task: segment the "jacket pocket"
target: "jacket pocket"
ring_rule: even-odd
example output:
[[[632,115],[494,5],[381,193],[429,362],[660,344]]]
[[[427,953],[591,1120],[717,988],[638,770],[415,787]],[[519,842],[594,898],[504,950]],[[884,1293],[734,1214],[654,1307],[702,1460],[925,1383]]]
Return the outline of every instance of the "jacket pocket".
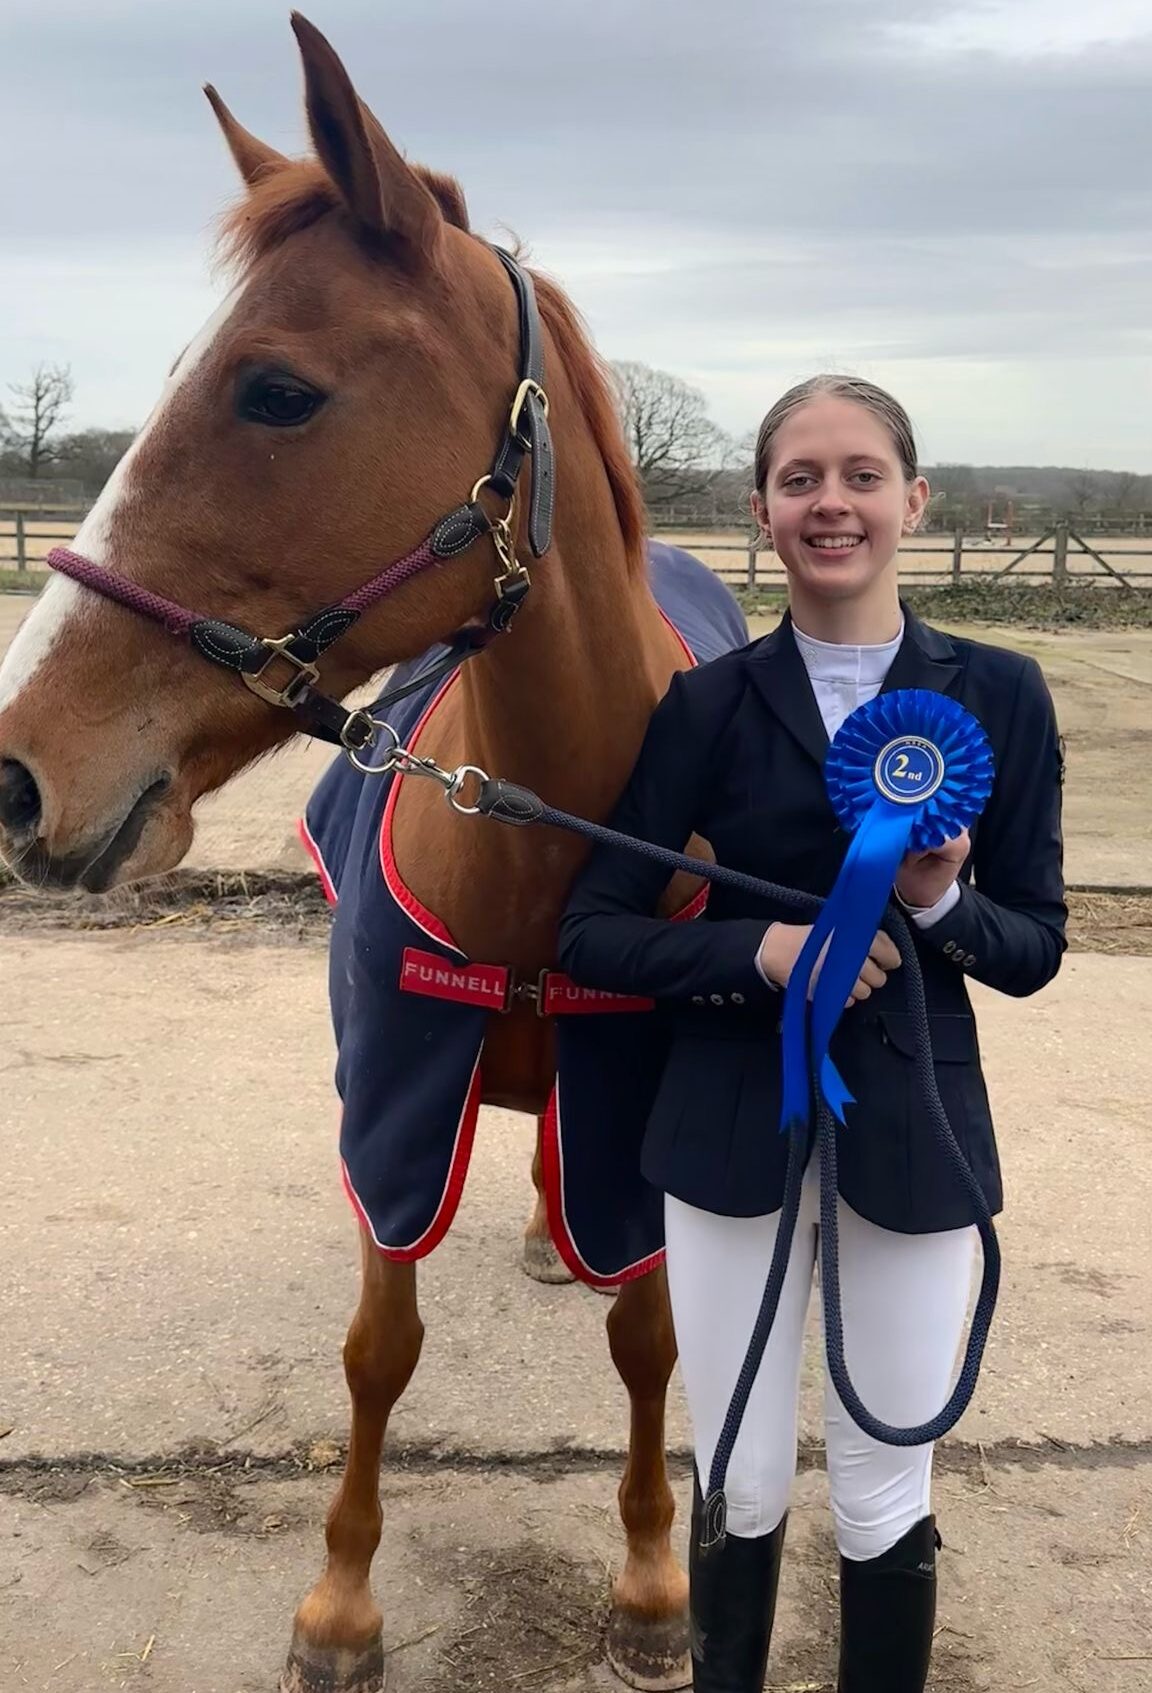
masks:
[[[998,1156],[974,1017],[964,1014],[934,1013],[928,1016],[936,1085],[951,1131],[993,1209],[998,1208],[1002,1197]],[[900,1064],[907,1066],[908,1169],[914,1204],[923,1196],[934,1195],[936,1204],[970,1209],[936,1133],[931,1116],[914,1080],[915,1026],[910,1013],[881,1013],[881,1035]]]
[[[927,1018],[933,1059],[936,1064],[979,1064],[980,1056],[975,1019],[970,1014],[930,1013]],[[915,1021],[909,1012],[884,1011],[879,1018],[883,1038],[905,1057],[912,1059],[916,1057]]]

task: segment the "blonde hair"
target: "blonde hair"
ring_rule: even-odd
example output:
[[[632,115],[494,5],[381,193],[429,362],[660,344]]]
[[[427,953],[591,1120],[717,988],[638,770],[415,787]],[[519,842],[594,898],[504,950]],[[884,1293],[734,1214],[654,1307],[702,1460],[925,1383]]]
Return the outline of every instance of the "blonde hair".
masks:
[[[919,473],[917,452],[913,429],[905,409],[891,394],[865,379],[833,374],[821,374],[808,379],[787,391],[771,408],[762,421],[757,438],[755,458],[755,488],[762,495],[766,486],[773,444],[784,422],[805,404],[823,394],[853,401],[868,410],[890,433],[908,483],[914,481]]]

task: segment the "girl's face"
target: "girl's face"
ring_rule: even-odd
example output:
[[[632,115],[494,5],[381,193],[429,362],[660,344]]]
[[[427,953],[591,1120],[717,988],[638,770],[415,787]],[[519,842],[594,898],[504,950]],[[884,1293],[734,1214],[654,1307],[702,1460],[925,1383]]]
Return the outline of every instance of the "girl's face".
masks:
[[[865,595],[889,570],[893,573],[901,534],[917,526],[930,493],[924,477],[908,483],[888,428],[865,407],[844,397],[822,394],[805,403],[784,422],[773,444],[765,492],[753,495],[753,515],[771,540],[794,585],[811,595],[844,600]]]

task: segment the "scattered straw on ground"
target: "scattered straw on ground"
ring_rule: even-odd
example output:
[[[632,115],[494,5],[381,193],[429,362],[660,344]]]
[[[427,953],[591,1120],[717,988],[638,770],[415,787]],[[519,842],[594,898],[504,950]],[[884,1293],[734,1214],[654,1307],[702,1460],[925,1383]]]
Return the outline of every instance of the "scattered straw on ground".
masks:
[[[281,873],[241,874],[178,872],[156,883],[95,896],[42,892],[0,881],[0,934],[115,931],[142,939],[179,936],[227,945],[229,941],[324,945],[328,936],[332,913],[315,878],[309,874]],[[1152,889],[1069,892],[1069,943],[1071,951],[1152,956]]]

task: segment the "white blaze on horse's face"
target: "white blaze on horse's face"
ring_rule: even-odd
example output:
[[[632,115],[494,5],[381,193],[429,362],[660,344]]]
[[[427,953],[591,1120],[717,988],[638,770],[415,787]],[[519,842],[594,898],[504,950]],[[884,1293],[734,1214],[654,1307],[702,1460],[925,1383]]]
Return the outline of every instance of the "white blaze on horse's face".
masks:
[[[208,355],[220,331],[235,308],[242,290],[238,288],[221,304],[177,362],[165,384],[161,397],[86,517],[73,542],[75,550],[99,565],[109,562],[118,517],[130,486],[134,463],[148,437],[159,426],[174,395]],[[67,578],[54,575],[47,583],[20,628],[0,666],[0,712],[13,704],[54,648],[65,629],[95,609],[93,595]],[[119,568],[130,575],[130,565],[119,564]]]
[[[0,712],[15,702],[48,656],[64,627],[82,615],[87,598],[77,584],[64,577],[52,577],[44,586],[35,605],[23,621],[0,666]]]
[[[176,864],[191,844],[194,787],[179,788],[183,757],[172,728],[183,720],[162,709],[180,649],[125,642],[125,616],[137,637],[132,616],[61,575],[49,579],[0,667],[0,856],[33,882],[100,889],[111,885],[129,864],[145,872]],[[187,386],[211,357],[239,298],[238,289],[219,308],[175,365],[149,418],[93,506],[73,543],[77,552],[132,579],[153,564],[152,534],[146,517],[154,480],[148,471],[147,454],[162,443],[188,397]],[[60,676],[61,707],[51,683]]]

